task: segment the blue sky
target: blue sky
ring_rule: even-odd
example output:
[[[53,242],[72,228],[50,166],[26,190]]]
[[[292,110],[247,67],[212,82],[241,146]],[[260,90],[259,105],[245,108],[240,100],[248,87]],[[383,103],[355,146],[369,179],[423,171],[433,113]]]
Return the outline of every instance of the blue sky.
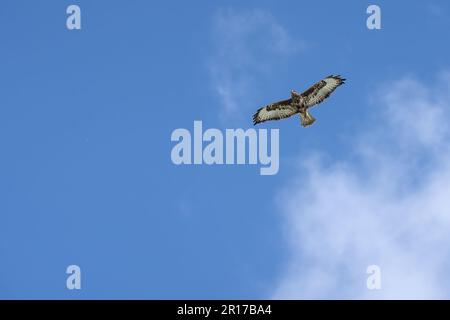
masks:
[[[384,238],[374,232],[373,240],[400,238],[399,243],[386,241],[384,249],[368,247],[349,248],[348,244],[360,238],[346,238],[337,248],[344,256],[324,253],[335,252],[319,232],[309,234],[306,225],[337,239],[341,233],[358,234],[364,224],[376,219],[376,224],[405,222],[404,210],[413,211],[423,203],[407,209],[399,203],[442,182],[422,186],[423,171],[415,169],[390,176],[391,168],[402,168],[421,158],[425,167],[446,163],[436,148],[446,148],[447,135],[433,130],[446,115],[450,47],[448,40],[450,5],[444,1],[376,1],[382,11],[382,29],[370,31],[366,26],[368,2],[245,1],[199,1],[194,4],[180,1],[45,1],[2,1],[0,8],[0,150],[0,298],[114,299],[197,298],[317,298],[402,297],[407,292],[405,282],[389,284],[389,275],[395,275],[446,239],[423,239],[423,248],[399,261],[388,258],[415,241],[417,220],[400,235],[383,229]],[[328,74],[341,74],[349,80],[325,103],[312,112],[318,121],[311,128],[301,128],[298,118],[263,124],[264,128],[280,128],[280,172],[274,176],[260,176],[256,166],[174,166],[170,160],[171,132],[178,127],[192,130],[194,120],[201,120],[207,128],[250,128],[252,112],[264,104],[288,97],[291,88],[300,91]],[[448,266],[447,260],[419,268],[414,279],[423,279],[413,288],[419,297],[448,297],[448,287],[431,277]],[[357,282],[365,283],[365,265],[372,263],[386,265],[386,295],[366,293]],[[66,29],[66,7],[72,3],[81,6],[82,30]],[[66,266],[78,264],[82,271],[82,290],[66,289]],[[352,225],[353,216],[339,213],[341,203],[350,212],[357,206],[370,208]],[[317,156],[320,160],[313,179],[302,165]],[[376,170],[370,153],[393,155]],[[378,118],[383,109],[398,114],[394,123]],[[342,197],[317,196],[320,190],[338,191],[344,185]],[[416,121],[430,105],[435,112],[418,126]],[[358,266],[351,265],[353,249],[362,256]],[[448,215],[439,213],[430,224],[435,227]],[[444,176],[445,171],[428,170],[429,177]],[[395,185],[393,193],[376,193],[387,186]],[[314,202],[300,201],[307,194],[315,194]],[[380,212],[388,211],[397,219],[378,216]],[[384,175],[395,180],[391,183],[378,182]],[[408,102],[418,116],[411,121]],[[333,210],[321,207],[322,203],[331,203]],[[358,201],[372,196],[379,200]],[[343,220],[346,227],[334,229]],[[385,208],[381,199],[390,199]],[[407,120],[398,110],[409,114]]]

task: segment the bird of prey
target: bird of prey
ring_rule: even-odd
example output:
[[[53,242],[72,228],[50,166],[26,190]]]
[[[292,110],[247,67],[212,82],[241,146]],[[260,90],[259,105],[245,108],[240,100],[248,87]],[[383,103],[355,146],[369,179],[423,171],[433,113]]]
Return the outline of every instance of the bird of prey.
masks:
[[[302,127],[307,127],[313,124],[316,120],[308,111],[309,108],[324,101],[337,87],[344,83],[345,79],[338,75],[336,76],[330,75],[312,86],[301,94],[293,90],[291,92],[291,98],[289,99],[273,103],[257,110],[257,111],[253,116],[253,124],[256,125],[256,124],[270,120],[278,120],[290,117],[298,113],[299,113]]]

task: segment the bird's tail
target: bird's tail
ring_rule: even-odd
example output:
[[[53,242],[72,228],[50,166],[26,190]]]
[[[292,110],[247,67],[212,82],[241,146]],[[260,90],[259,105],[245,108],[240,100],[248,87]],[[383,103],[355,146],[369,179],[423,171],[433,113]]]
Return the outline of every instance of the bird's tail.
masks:
[[[306,109],[304,112],[300,112],[301,124],[303,127],[307,127],[313,124],[316,120]]]

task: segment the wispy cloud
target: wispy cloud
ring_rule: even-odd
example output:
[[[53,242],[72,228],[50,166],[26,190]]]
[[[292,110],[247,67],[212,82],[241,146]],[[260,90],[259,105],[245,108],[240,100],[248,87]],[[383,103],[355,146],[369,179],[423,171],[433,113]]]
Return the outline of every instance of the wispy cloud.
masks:
[[[214,53],[209,65],[213,88],[220,99],[222,106],[222,116],[226,118],[236,118],[238,109],[247,109],[255,108],[255,98],[262,89],[257,85],[261,83],[261,78],[267,77],[289,57],[305,47],[304,43],[292,38],[285,28],[270,14],[259,10],[245,11],[245,12],[230,9],[219,11],[215,17],[213,30],[214,48]]]
[[[412,78],[405,78],[381,88],[372,107],[377,116],[373,126],[360,131],[355,142],[355,155],[353,159],[328,166],[321,164],[320,157],[314,156],[302,162],[295,179],[287,186],[278,199],[285,223],[290,250],[290,258],[273,296],[279,298],[450,298],[450,281],[447,276],[450,265],[450,138],[448,127],[450,116],[450,77],[446,73],[430,86]],[[381,267],[382,290],[367,290],[366,285],[366,267],[374,264]]]

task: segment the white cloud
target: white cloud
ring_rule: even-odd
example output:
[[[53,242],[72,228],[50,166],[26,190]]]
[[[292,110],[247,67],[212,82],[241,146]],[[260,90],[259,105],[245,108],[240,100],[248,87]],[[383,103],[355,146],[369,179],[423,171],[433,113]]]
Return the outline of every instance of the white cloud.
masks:
[[[372,104],[374,112],[378,114],[372,127],[360,130],[358,139],[355,143],[355,159],[326,166],[321,164],[320,157],[312,156],[306,161],[302,161],[295,178],[284,190],[278,199],[285,225],[290,254],[288,263],[274,293],[274,298],[363,298],[450,298],[450,282],[448,275],[450,260],[450,138],[448,127],[450,116],[450,78],[447,73],[430,86],[411,78],[405,78],[381,88]],[[381,267],[382,290],[368,290],[366,286],[366,267],[374,264]]]
[[[273,16],[260,10],[244,11],[221,10],[216,16],[213,30],[214,44],[214,53],[209,65],[213,88],[219,97],[223,106],[221,115],[227,119],[237,116],[236,110],[241,109],[253,110],[257,104],[255,100],[261,88],[256,85],[262,83],[261,79],[268,78],[274,70],[286,61],[285,59],[302,49],[304,44],[292,38],[285,29],[276,20]]]

